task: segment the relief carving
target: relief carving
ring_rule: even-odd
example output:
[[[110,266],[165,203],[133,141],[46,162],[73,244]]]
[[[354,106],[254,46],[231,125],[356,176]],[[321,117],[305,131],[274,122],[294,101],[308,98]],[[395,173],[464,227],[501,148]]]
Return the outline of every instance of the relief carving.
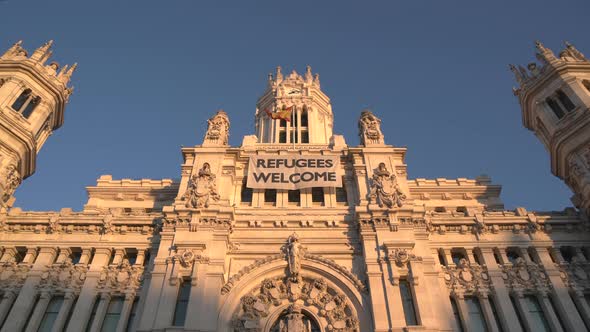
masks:
[[[448,288],[454,293],[466,294],[483,293],[488,293],[491,286],[489,274],[486,269],[478,264],[471,264],[465,259],[461,259],[458,266],[443,266],[445,282]]]
[[[286,321],[279,322],[280,331],[292,331],[303,332],[308,331],[309,325],[303,324],[301,313],[307,307],[315,307],[321,319],[317,324],[323,326],[326,331],[343,332],[354,332],[359,331],[359,322],[346,296],[337,290],[330,287],[325,279],[302,278],[297,283],[288,278],[265,279],[259,287],[241,298],[241,306],[236,313],[232,323],[234,331],[245,332],[262,331],[266,319],[280,306],[288,304],[287,310]]]
[[[230,122],[227,113],[222,110],[218,110],[216,114],[208,120],[208,126],[204,141],[204,145],[228,145]]]
[[[518,257],[512,266],[508,265],[504,265],[502,268],[503,278],[507,286],[511,287],[514,291],[529,290],[538,290],[542,291],[547,290],[550,286],[549,280],[544,270],[538,264],[531,262],[527,263],[523,258]]]
[[[86,278],[86,274],[88,269],[86,266],[78,265],[74,265],[70,259],[68,259],[62,263],[50,265],[48,266],[48,270],[42,273],[38,287],[45,290],[60,291],[70,290],[79,291],[83,285]]]
[[[380,207],[387,206],[388,208],[401,207],[406,199],[406,195],[401,190],[397,181],[397,177],[392,173],[388,171],[384,163],[380,163],[378,168],[374,172],[371,183],[371,188],[369,196],[371,203],[377,203]]]
[[[19,172],[17,168],[14,164],[10,164],[3,169],[0,178],[0,208],[5,208],[17,187],[19,186],[22,180]]]
[[[15,262],[6,262],[0,264],[0,289],[7,291],[9,290],[18,292],[24,283],[26,279],[31,266],[27,264],[18,264]]]
[[[210,200],[217,201],[220,199],[216,186],[216,176],[211,171],[209,163],[204,163],[201,169],[195,174],[190,179],[187,190],[182,199],[186,201],[186,207],[191,208],[208,208]]]
[[[127,259],[124,259],[120,264],[112,265],[103,268],[103,270],[100,275],[97,288],[103,290],[107,290],[111,292],[117,292],[124,293],[129,290],[134,291],[140,287],[143,280],[144,267],[142,266],[131,265]]]

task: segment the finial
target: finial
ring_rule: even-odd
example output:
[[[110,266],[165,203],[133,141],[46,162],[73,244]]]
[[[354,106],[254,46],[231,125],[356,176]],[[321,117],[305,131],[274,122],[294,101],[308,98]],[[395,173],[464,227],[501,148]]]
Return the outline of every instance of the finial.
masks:
[[[277,66],[276,71],[276,81],[279,82],[283,80],[283,76],[281,70],[281,66]]]
[[[69,67],[67,64],[63,66],[61,70],[57,76],[57,79],[61,82],[65,84],[66,84],[69,79],[70,78],[66,78],[66,75]]]
[[[517,82],[521,85],[524,83],[524,78],[520,69],[521,68],[518,68],[514,65],[513,64],[509,64],[509,67],[510,69],[514,74]]]
[[[542,62],[546,64],[553,60],[556,60],[556,58],[552,51],[544,46],[539,40],[535,41],[535,45],[538,51],[539,51],[537,54],[537,58]]]
[[[50,40],[44,44],[40,47],[36,49],[31,57],[31,60],[40,62],[42,64],[44,63],[40,61],[43,59],[47,59],[46,54],[49,50],[53,44],[53,40]]]
[[[27,52],[22,47],[23,40],[20,40],[15,43],[3,54],[1,58],[7,59],[11,59],[16,57],[19,56],[27,56]]]
[[[309,65],[306,66],[305,80],[308,82],[312,82],[313,78],[311,66]]]
[[[583,53],[582,53],[573,45],[567,41],[565,41],[566,49],[570,51],[568,52],[577,60],[583,61],[587,60],[584,55]]]

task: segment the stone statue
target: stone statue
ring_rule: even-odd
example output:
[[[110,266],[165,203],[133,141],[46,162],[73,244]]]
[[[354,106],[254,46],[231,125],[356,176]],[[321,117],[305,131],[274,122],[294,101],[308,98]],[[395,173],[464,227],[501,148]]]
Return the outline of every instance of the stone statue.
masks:
[[[360,140],[362,145],[379,144],[384,144],[384,137],[382,132],[380,128],[381,124],[381,120],[377,117],[369,110],[363,110],[358,124]]]
[[[304,316],[301,311],[301,309],[298,305],[294,304],[289,306],[287,315],[280,321],[279,330],[281,332],[311,332],[311,323],[308,319],[304,323]]]
[[[299,275],[301,264],[300,260],[303,254],[303,248],[296,233],[294,233],[287,239],[287,244],[284,249],[288,263],[289,273],[291,279],[295,282],[299,279]]]
[[[222,110],[218,110],[216,114],[208,120],[208,126],[203,145],[228,145],[229,133],[230,122],[226,112]]]
[[[209,163],[204,163],[198,174],[193,174],[193,175],[189,182],[187,190],[183,196],[183,200],[186,200],[186,207],[193,208],[197,208],[208,207],[210,199],[217,201],[220,197],[217,192],[215,180],[216,180],[216,176],[211,171]]]
[[[371,202],[376,202],[381,207],[385,205],[390,208],[397,207],[401,207],[406,198],[399,186],[396,176],[388,171],[384,163],[380,163],[378,169],[375,170],[372,178],[371,185],[370,198]]]
[[[12,196],[14,192],[22,180],[19,172],[16,166],[11,164],[5,168],[3,173],[0,178],[0,207],[6,207],[6,205]]]

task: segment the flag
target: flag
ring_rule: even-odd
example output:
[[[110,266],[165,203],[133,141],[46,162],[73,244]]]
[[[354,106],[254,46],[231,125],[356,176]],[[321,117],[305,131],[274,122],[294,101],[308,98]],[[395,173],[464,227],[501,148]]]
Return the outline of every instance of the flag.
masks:
[[[291,114],[293,109],[293,105],[289,107],[283,107],[283,109],[279,111],[273,112],[272,112],[265,108],[265,112],[270,118],[274,119],[278,119],[288,121],[290,122],[291,118]]]

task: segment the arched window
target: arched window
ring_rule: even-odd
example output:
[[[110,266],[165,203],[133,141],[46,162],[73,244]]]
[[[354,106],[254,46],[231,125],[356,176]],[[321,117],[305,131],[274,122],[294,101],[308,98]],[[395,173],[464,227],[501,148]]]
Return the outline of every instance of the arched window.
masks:
[[[20,112],[21,109],[29,99],[31,95],[32,91],[29,89],[25,89],[21,94],[16,100],[13,104],[12,107],[15,111]]]
[[[301,114],[301,126],[303,127],[307,127],[308,125],[308,114],[306,109],[304,109]]]
[[[545,100],[547,104],[551,109],[558,119],[560,119],[564,117],[565,113],[561,108],[559,104],[554,100],[553,99],[548,97],[546,100]]]
[[[303,312],[299,313],[290,313],[286,309],[279,317],[273,325],[269,332],[280,332],[286,330],[288,327],[290,319],[292,321],[297,320],[297,322],[291,322],[291,324],[296,324],[298,325],[302,323],[306,327],[305,331],[318,332],[322,332],[318,324],[314,319]]]
[[[567,95],[561,90],[557,90],[556,93],[556,95],[558,99],[568,112],[572,111],[575,107],[574,103],[573,103]]]
[[[25,118],[29,118],[37,106],[41,101],[41,97],[33,95],[31,89],[25,89],[21,94],[15,101],[12,106],[14,110],[22,114]]]
[[[308,114],[307,109],[303,108],[301,115],[301,143],[309,143],[309,138],[308,119]]]

